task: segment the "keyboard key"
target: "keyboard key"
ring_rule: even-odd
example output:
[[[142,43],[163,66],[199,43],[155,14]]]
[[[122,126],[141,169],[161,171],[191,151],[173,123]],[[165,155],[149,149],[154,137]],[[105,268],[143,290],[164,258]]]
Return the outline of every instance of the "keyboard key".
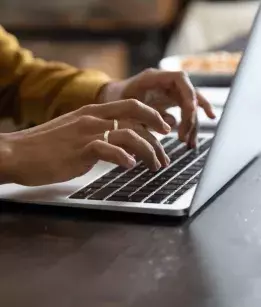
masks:
[[[96,191],[91,189],[92,188],[86,188],[84,189],[83,189],[77,192],[70,196],[71,199],[85,199],[88,195],[92,194],[92,191]]]
[[[146,173],[131,181],[125,186],[121,189],[124,190],[130,190],[135,191],[142,186],[152,178],[152,175]]]
[[[103,176],[103,177],[110,176],[116,176],[125,172],[126,170],[126,168],[121,167],[117,167],[115,168],[108,173]]]
[[[191,185],[192,183],[193,185],[198,183],[199,182],[200,174],[199,175],[195,177],[191,180],[190,181]]]
[[[167,154],[168,154],[176,148],[181,145],[181,142],[178,140],[174,140],[174,141],[168,144],[167,143],[165,147],[164,145],[164,149],[166,153]]]
[[[145,197],[146,199],[147,195],[148,194],[139,193],[135,194],[129,197],[129,201],[136,202],[141,202]]]
[[[115,188],[107,186],[103,188],[98,191],[89,197],[88,198],[88,199],[97,200],[103,200],[108,196],[114,192],[115,192]]]
[[[188,152],[188,151],[185,145],[176,151],[170,154],[169,155],[170,161],[173,162]]]
[[[181,196],[191,188],[197,184],[199,179],[199,176],[198,176],[196,177],[195,177],[189,182],[185,185],[168,199],[163,203],[165,204],[172,204]]]
[[[119,189],[118,188],[120,187],[119,183],[120,182],[116,180],[114,181],[108,184],[110,185],[107,185],[111,188]]]
[[[174,178],[170,181],[168,183],[165,187],[169,187],[171,189],[175,189],[173,188],[178,187],[182,185],[183,184],[183,180],[180,179],[179,176],[175,178]]]
[[[171,141],[177,140],[173,137],[166,137],[162,139],[161,140],[160,142],[162,146],[166,145],[166,143],[169,143]]]
[[[161,202],[156,198],[152,198],[154,197],[150,198],[145,202],[148,203],[158,204]]]
[[[174,192],[172,191],[163,189],[161,190],[160,190],[155,194],[149,197],[145,202],[146,203],[151,203],[149,202],[156,203],[160,203],[166,198]]]
[[[182,195],[175,195],[173,196],[163,203],[166,204],[172,204]]]
[[[130,194],[136,191],[138,189],[136,187],[129,185],[125,186],[119,191],[125,192]]]
[[[185,189],[187,188],[183,188],[181,189],[167,200],[167,201],[164,202],[164,204],[172,204],[186,192],[189,188]]]
[[[158,195],[154,195],[150,197],[150,198],[145,201],[147,203],[159,203],[157,204],[161,203],[161,202],[165,197],[166,199],[166,196],[157,194]]]

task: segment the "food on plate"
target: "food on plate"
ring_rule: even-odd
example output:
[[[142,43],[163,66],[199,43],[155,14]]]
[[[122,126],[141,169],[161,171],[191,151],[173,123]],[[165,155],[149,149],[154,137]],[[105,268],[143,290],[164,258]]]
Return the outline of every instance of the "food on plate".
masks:
[[[218,53],[213,53],[198,55],[184,57],[181,61],[182,70],[193,73],[234,73],[236,70],[240,61],[242,54],[240,53],[216,52]]]

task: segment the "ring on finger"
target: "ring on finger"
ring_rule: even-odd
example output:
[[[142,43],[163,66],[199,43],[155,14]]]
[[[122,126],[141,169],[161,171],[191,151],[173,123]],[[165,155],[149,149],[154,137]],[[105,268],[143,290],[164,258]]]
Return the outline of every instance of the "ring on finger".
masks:
[[[104,133],[104,141],[107,143],[109,143],[109,135],[110,131],[108,130],[107,129]]]
[[[115,119],[113,120],[114,130],[118,130],[119,124],[117,119]]]

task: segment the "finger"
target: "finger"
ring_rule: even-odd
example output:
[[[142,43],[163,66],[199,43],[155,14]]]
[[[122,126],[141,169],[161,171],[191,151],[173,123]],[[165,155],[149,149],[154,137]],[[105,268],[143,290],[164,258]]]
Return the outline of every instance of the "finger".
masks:
[[[212,119],[215,119],[216,117],[213,111],[211,104],[198,92],[197,93],[198,104],[202,109],[203,107],[203,109],[208,117]]]
[[[164,72],[157,70],[148,71],[147,80],[151,79],[150,84],[152,87],[154,81],[157,88],[166,88],[168,96],[172,99],[174,105],[178,104],[181,109],[181,123],[179,129],[179,138],[183,141],[187,142],[189,138],[191,138],[190,134],[194,130],[197,105],[197,97],[196,92],[187,74],[183,72]]]
[[[190,80],[186,72],[181,71],[173,72],[169,71],[163,72],[159,70],[154,71],[154,76],[153,80],[157,82],[157,88],[162,88],[167,89],[168,95],[170,95],[174,103],[178,102],[179,106],[186,110],[187,109],[192,113],[196,110],[197,104],[197,98],[196,91]],[[155,77],[157,74],[157,78]]]
[[[181,122],[178,130],[179,132],[179,137],[181,141],[187,142],[189,136],[189,132],[192,131],[193,127],[195,124],[195,118],[197,106],[197,98],[195,90],[190,80],[186,74],[182,72],[176,72],[172,74],[172,86],[168,90],[168,95],[173,99],[173,103],[178,105],[181,109]]]
[[[161,111],[161,114],[163,118],[165,121],[166,122],[168,123],[172,130],[176,128],[177,124],[176,120],[174,116],[168,113],[163,111],[162,113]]]
[[[140,136],[134,131],[130,129],[124,129],[120,130],[115,130],[110,132],[108,138],[110,144],[123,148],[129,153],[133,154],[143,161],[150,169],[156,171],[161,167],[161,164],[157,157],[156,153],[152,145],[146,140]],[[99,139],[103,139],[103,134],[101,135],[93,136],[94,138]]]
[[[129,129],[126,129],[122,130],[112,131],[110,134],[110,143],[126,148],[131,152],[144,161],[145,164],[152,170],[158,170],[161,166],[161,164],[157,157],[156,153],[152,145],[146,140],[142,137],[138,135],[135,131]]]
[[[134,167],[136,163],[135,159],[130,155],[123,149],[113,145],[100,140],[96,140],[94,141],[89,143],[85,148],[83,154],[83,159],[89,163],[93,165],[94,164],[99,160],[101,160],[119,165],[123,167],[130,168]]]
[[[141,128],[135,131],[142,137],[148,141],[153,147],[156,153],[157,157],[161,164],[161,165],[165,166],[165,167],[169,165],[170,161],[170,160],[166,153],[165,152],[163,147],[156,137],[152,135],[149,131],[142,127],[139,127]]]
[[[191,130],[188,134],[188,136],[187,143],[189,148],[194,148],[196,147],[197,139],[197,122],[196,125],[193,126]]]
[[[146,94],[144,102],[149,106],[159,111],[160,112],[176,105],[176,102],[174,98],[169,95],[168,94],[168,90],[163,90],[159,88],[158,89],[150,90],[146,92]]]
[[[154,76],[154,81],[157,80],[157,88],[160,88],[160,86],[166,89],[164,95],[166,94],[172,102],[172,106],[178,105],[181,109],[181,123],[179,129],[179,138],[183,141],[187,142],[190,136],[190,132],[194,131],[196,108],[197,110],[197,97],[195,89],[192,84],[187,74],[183,72],[171,72],[153,71],[155,72],[150,74]],[[160,96],[160,92],[153,94],[151,100],[153,97],[155,101],[158,101]]]
[[[194,131],[194,127],[196,119],[197,99],[195,90],[188,77],[186,74],[180,74],[180,78],[177,78],[177,84],[179,88],[182,101],[180,102],[181,110],[181,127],[180,131],[182,135],[183,136],[188,139],[189,135],[188,135],[190,131]]]
[[[156,153],[157,157],[161,164],[161,165],[165,166],[169,165],[170,159],[169,161],[169,157],[166,154],[163,147],[156,137],[151,134],[148,130],[141,125],[136,123],[132,121],[120,121],[119,124],[119,129],[129,129],[133,130],[140,136],[149,142],[153,147]],[[171,118],[173,122],[173,118],[171,116]]]
[[[95,105],[83,108],[80,112],[88,112],[89,115],[96,116],[105,119],[133,119],[151,128],[160,133],[167,134],[171,129],[168,124],[164,121],[159,112],[152,108],[137,100],[133,99],[126,100],[108,103],[99,105]]]
[[[181,113],[181,121],[179,125],[178,130],[179,139],[184,142],[188,143],[188,139],[189,141],[191,131],[192,131],[196,128],[195,125],[196,121],[195,116],[196,112],[194,111],[191,119],[189,116],[187,119],[186,115]]]
[[[78,126],[80,130],[80,133],[84,135],[89,134],[98,134],[102,133],[107,130],[113,130],[114,128],[113,120],[111,120],[103,119],[88,115],[89,116],[81,116],[78,120]]]
[[[189,135],[189,131],[192,131],[193,127],[190,122],[185,120],[184,117],[183,117],[179,125],[178,130],[178,134],[180,141],[187,143],[188,141]]]
[[[188,134],[192,129],[195,122],[195,117],[197,105],[197,99],[196,92],[188,76],[185,72],[179,71],[175,72],[167,71],[162,71],[154,69],[149,69],[142,73],[147,76],[145,79],[143,75],[144,83],[143,86],[149,88],[155,88],[168,90],[167,91],[172,100],[173,106],[177,104],[181,107],[181,125],[179,133],[180,138],[184,140],[188,138]]]

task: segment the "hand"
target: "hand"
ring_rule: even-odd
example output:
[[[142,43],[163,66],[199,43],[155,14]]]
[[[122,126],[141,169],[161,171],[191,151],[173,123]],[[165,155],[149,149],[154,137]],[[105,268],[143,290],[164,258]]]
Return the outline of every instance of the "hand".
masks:
[[[149,69],[129,79],[122,81],[110,83],[104,87],[99,96],[100,101],[105,102],[122,99],[134,98],[144,102],[155,109],[158,110],[166,122],[174,129],[176,122],[174,118],[166,112],[167,109],[174,106],[179,106],[181,109],[181,122],[178,131],[180,140],[186,142],[193,147],[195,146],[196,130],[196,115],[198,106],[204,109],[205,113],[209,118],[214,119],[215,117],[210,104],[208,102],[200,93],[198,93],[191,83],[187,75],[183,72],[175,72],[163,71],[155,69]],[[149,99],[148,95],[151,91],[153,95]]]
[[[100,105],[90,105],[68,114],[42,125],[27,130],[1,135],[0,159],[1,173],[6,178],[5,182],[11,182],[31,186],[55,183],[65,181],[84,174],[99,160],[110,162],[129,168],[133,167],[136,163],[134,155],[143,160],[151,170],[158,170],[161,165],[168,166],[169,160],[161,145],[152,134],[147,131],[144,126],[149,127],[160,133],[167,133],[171,130],[157,111],[133,99]],[[109,135],[109,143],[103,142],[104,131],[113,129],[113,119],[119,119],[119,130],[111,131]]]

